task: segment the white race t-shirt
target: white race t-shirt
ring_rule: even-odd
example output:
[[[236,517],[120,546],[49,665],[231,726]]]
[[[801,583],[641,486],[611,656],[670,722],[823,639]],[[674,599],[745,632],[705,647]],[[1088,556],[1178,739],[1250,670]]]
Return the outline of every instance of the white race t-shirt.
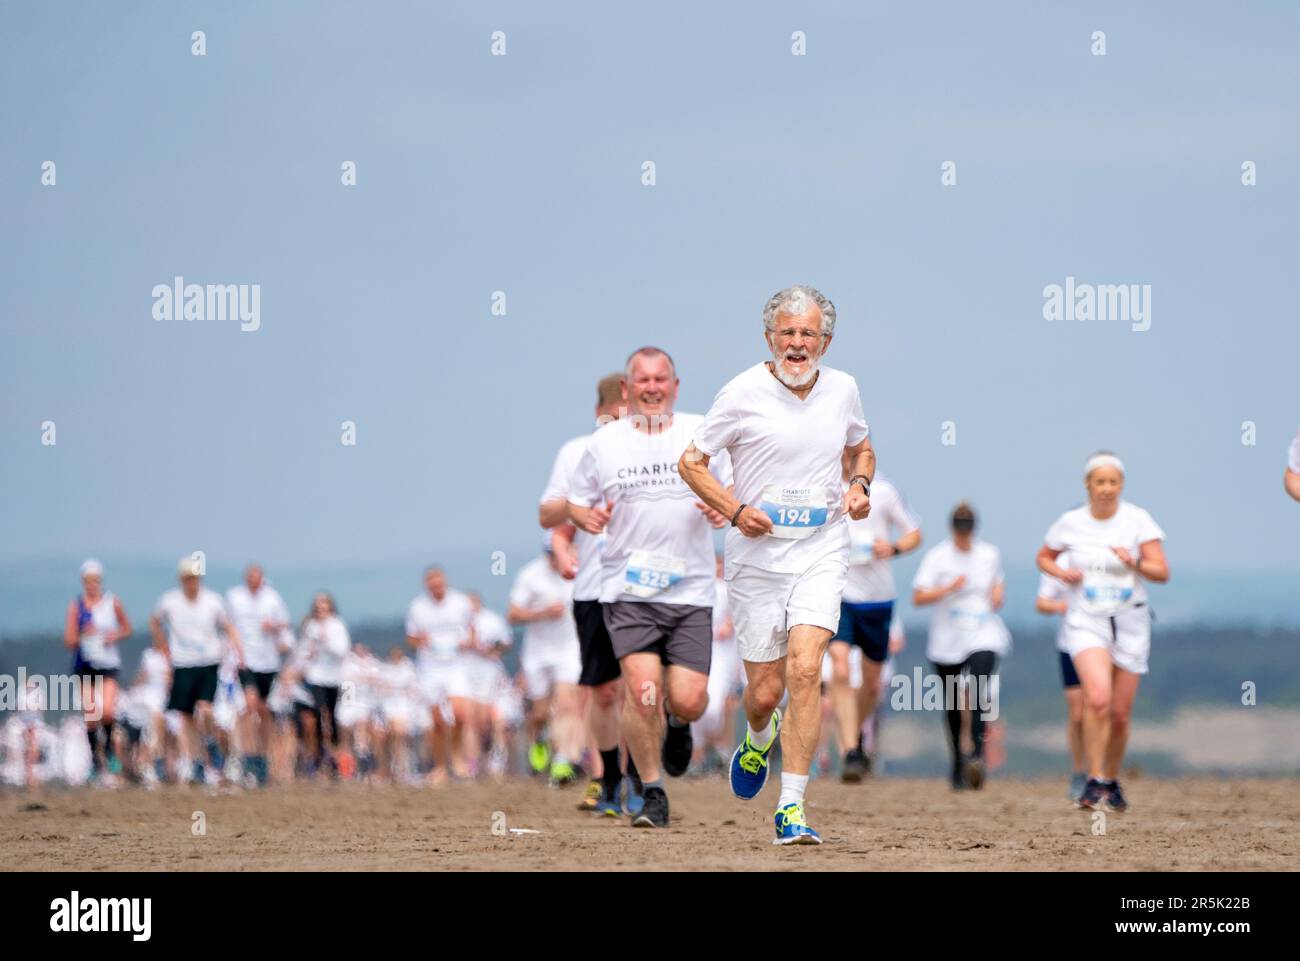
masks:
[[[948,665],[962,663],[975,651],[990,651],[1001,656],[1010,649],[1010,635],[1001,619],[992,608],[991,595],[993,587],[1004,580],[999,551],[995,546],[974,538],[969,551],[960,551],[950,538],[932,548],[924,555],[913,582],[913,587],[930,590],[946,586],[962,574],[967,579],[962,589],[932,605],[932,609],[926,657],[934,663]]]
[[[1070,590],[1069,585],[1062,581],[1045,573],[1040,573],[1040,577],[1037,596],[1046,600],[1055,602],[1068,601]],[[1057,649],[1063,651],[1067,648],[1063,645],[1064,622],[1063,616],[1057,630],[1056,641]],[[1056,562],[1061,568],[1069,568],[1069,553],[1063,553],[1057,556]]]
[[[1295,473],[1300,473],[1300,431],[1298,431],[1289,448],[1288,465],[1289,469]]]
[[[341,684],[343,664],[351,645],[349,633],[343,621],[335,615],[329,615],[322,619],[310,618],[303,627],[302,636],[306,657],[305,681],[312,685],[337,687]]]
[[[1069,592],[1070,609],[1101,616],[1112,616],[1120,611],[1146,601],[1147,595],[1141,579],[1122,564],[1112,548],[1126,548],[1134,558],[1140,557],[1140,544],[1154,540],[1164,540],[1165,534],[1146,510],[1121,500],[1114,515],[1106,520],[1097,520],[1086,504],[1065,512],[1048,530],[1044,542],[1050,549],[1070,552],[1070,566],[1084,571],[1084,580]]]
[[[639,601],[711,607],[714,600],[715,565],[712,528],[698,505],[702,502],[679,476],[677,464],[703,420],[700,415],[676,412],[669,427],[649,433],[635,429],[630,418],[610,423],[593,434],[572,479],[569,501],[584,507],[613,502],[602,561],[601,602]],[[729,457],[721,456],[711,461],[709,470],[725,487],[731,484]]]
[[[176,668],[216,665],[222,660],[225,642],[220,630],[229,622],[225,607],[220,594],[201,586],[195,599],[192,603],[179,588],[169,590],[159,600],[154,612],[161,622],[167,634],[172,665]]]
[[[427,635],[428,643],[416,650],[416,664],[421,673],[431,669],[440,669],[452,666],[460,652],[459,647],[469,636],[473,618],[472,606],[468,597],[459,591],[448,589],[441,602],[435,600],[427,591],[413,599],[408,608],[405,631],[408,636]]]
[[[566,580],[552,568],[547,555],[528,561],[517,575],[510,594],[510,604],[528,610],[538,610],[559,602],[563,607],[563,614],[559,618],[528,622],[524,626],[523,646],[535,655],[539,650],[558,651],[578,644],[577,630],[572,611],[573,582]]]
[[[849,570],[842,598],[844,602],[854,604],[875,603],[895,600],[897,593],[891,558],[877,559],[872,551],[876,539],[892,541],[920,527],[920,521],[896,487],[878,471],[871,485],[871,511],[867,518],[860,520],[847,519],[850,541]]]
[[[264,582],[255,595],[245,584],[236,585],[227,591],[226,600],[229,615],[239,634],[244,651],[246,669],[264,674],[278,671],[280,664],[279,643],[290,622],[289,611],[275,588]],[[270,633],[262,628],[266,620],[285,626],[279,630]]]
[[[592,535],[579,529],[576,533],[574,542],[578,558],[578,567],[574,582],[574,599],[581,601],[595,601],[599,597],[601,582],[601,557],[606,540],[606,534]],[[557,500],[567,500],[573,475],[592,436],[588,434],[573,438],[565,443],[557,454],[541,503]]]
[[[499,613],[482,606],[475,616],[473,623],[476,639],[481,644],[486,646],[507,647],[511,646],[513,642],[513,637],[508,623]]]
[[[823,366],[807,398],[800,400],[761,363],[741,373],[721,389],[694,435],[694,446],[712,459],[724,451],[731,453],[736,496],[741,502],[764,510],[774,521],[774,534],[747,539],[736,527],[728,529],[726,540],[726,566],[728,578],[741,563],[774,572],[801,574],[829,554],[840,552],[847,558],[849,539],[841,508],[843,490],[841,460],[844,448],[861,443],[869,434],[855,380],[849,374]]]

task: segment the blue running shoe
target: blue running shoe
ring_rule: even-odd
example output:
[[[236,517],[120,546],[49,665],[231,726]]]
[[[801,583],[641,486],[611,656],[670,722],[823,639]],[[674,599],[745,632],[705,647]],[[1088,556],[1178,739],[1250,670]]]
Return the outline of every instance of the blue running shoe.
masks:
[[[740,799],[749,800],[757,796],[765,785],[769,771],[768,756],[777,742],[781,721],[780,709],[773,711],[771,722],[772,737],[766,748],[760,750],[753,745],[747,729],[745,739],[733,754],[729,768],[729,782],[734,795]]]
[[[811,844],[820,845],[822,842],[817,832],[808,825],[801,802],[792,802],[778,809],[775,815],[776,836],[773,842],[776,845]]]
[[[623,797],[623,812],[634,818],[642,813],[645,801],[639,777],[634,780],[630,777],[625,776],[622,783]]]
[[[607,799],[602,796],[596,803],[592,810],[596,816],[618,818],[622,816],[624,812],[621,805],[617,799]]]
[[[1087,776],[1079,771],[1071,775],[1068,791],[1068,799],[1077,803],[1082,796],[1087,780]]]

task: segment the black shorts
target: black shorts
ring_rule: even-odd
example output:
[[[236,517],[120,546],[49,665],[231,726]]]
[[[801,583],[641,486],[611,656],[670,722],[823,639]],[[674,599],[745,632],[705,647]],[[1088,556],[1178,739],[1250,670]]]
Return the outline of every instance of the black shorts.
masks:
[[[868,659],[876,663],[883,663],[888,657],[889,633],[893,610],[893,602],[864,604],[853,604],[842,602],[839,627],[832,640],[856,644]]]
[[[239,669],[239,679],[242,687],[255,689],[263,703],[268,698],[272,685],[277,675],[276,671],[266,672],[260,672],[244,669]]]
[[[579,637],[582,666],[579,685],[589,687],[600,686],[621,676],[620,665],[615,655],[605,622],[600,602],[574,600],[573,611]]]
[[[603,613],[615,655],[621,658],[634,653],[658,653],[662,664],[682,666],[706,675],[710,671],[713,639],[712,607],[655,602],[618,601],[604,606]]]
[[[94,667],[82,661],[77,672],[86,683],[92,683],[95,677],[99,677],[108,680],[116,681],[119,674],[119,669],[115,668],[103,669]]]
[[[328,709],[332,720],[335,713],[339,696],[340,688],[336,686],[330,686],[307,684],[308,689],[312,695],[316,712]]]
[[[1059,651],[1059,657],[1063,688],[1067,689],[1079,687],[1080,681],[1070,655],[1063,651]]]
[[[192,715],[196,704],[200,702],[211,704],[214,698],[218,681],[218,664],[192,667],[176,667],[173,671],[171,690],[166,710],[175,710],[187,715]]]

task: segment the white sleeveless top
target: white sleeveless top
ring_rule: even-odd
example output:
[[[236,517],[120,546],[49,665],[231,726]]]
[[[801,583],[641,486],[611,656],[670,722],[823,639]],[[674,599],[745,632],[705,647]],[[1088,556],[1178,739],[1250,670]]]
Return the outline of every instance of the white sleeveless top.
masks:
[[[118,643],[106,644],[102,638],[107,631],[116,631],[121,628],[116,615],[114,594],[106,591],[97,603],[90,608],[91,620],[97,632],[90,635],[83,634],[88,625],[80,626],[83,633],[80,639],[80,648],[82,660],[90,666],[101,670],[121,669],[121,655]],[[85,597],[78,597],[79,609],[86,604]]]

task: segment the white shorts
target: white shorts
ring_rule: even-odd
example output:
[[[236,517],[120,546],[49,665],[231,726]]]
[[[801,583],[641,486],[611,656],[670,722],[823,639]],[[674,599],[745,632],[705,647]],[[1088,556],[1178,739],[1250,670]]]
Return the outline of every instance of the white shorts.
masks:
[[[454,723],[454,717],[450,703],[451,696],[463,696],[453,692],[463,686],[456,675],[462,674],[454,664],[427,667],[418,674],[418,685],[422,701],[427,713],[431,711],[438,711],[444,723],[450,724]]]
[[[577,684],[582,670],[581,656],[579,646],[576,640],[571,644],[539,647],[525,643],[519,665],[524,676],[528,699],[538,700],[550,695],[557,683]]]
[[[373,712],[372,706],[367,699],[353,696],[339,699],[336,712],[338,727],[343,728],[351,728],[367,721]]]
[[[1067,612],[1059,638],[1060,647],[1073,659],[1082,651],[1092,648],[1108,649],[1113,665],[1139,675],[1147,673],[1150,647],[1150,609],[1144,605],[1124,610],[1113,616],[1096,615],[1076,610]]]
[[[493,659],[476,654],[465,655],[464,668],[466,696],[473,701],[483,704],[490,704],[493,700],[496,691],[497,677],[496,665],[499,663]]]
[[[412,727],[416,710],[416,706],[412,699],[405,697],[389,697],[383,701],[381,713],[385,725],[399,724],[408,729]]]
[[[739,652],[743,660],[753,662],[770,662],[786,657],[789,629],[798,625],[810,625],[834,632],[839,628],[841,598],[847,576],[846,552],[836,551],[823,558],[802,574],[776,573],[745,565],[727,565],[728,598]]]

